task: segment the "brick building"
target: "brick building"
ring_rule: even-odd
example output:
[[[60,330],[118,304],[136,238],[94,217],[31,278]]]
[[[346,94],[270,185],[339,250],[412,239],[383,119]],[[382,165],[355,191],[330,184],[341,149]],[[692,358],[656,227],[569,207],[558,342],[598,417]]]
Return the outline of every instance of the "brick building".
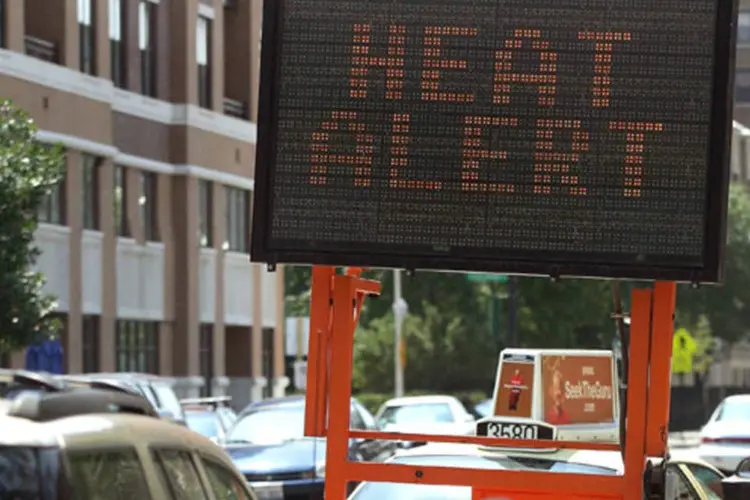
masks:
[[[45,200],[38,240],[44,252],[38,265],[48,278],[48,289],[58,296],[68,371],[147,371],[174,376],[194,388],[224,390],[228,377],[237,382],[233,391],[262,393],[283,392],[283,275],[249,263],[250,202],[253,190],[262,0],[0,0],[0,98],[9,98],[35,118],[41,142],[60,143],[66,148],[66,180]],[[22,352],[8,360],[11,365],[23,365]]]

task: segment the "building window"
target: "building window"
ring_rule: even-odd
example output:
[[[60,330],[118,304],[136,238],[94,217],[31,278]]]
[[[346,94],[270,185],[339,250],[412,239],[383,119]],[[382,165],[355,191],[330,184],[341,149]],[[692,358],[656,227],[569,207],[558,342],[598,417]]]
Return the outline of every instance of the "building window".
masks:
[[[100,317],[92,315],[83,315],[82,342],[83,372],[88,373],[99,372],[99,346],[100,324]]]
[[[737,69],[735,76],[735,97],[734,95],[735,104],[750,104],[750,70]]]
[[[248,219],[249,199],[248,191],[241,189],[226,187],[226,217],[227,239],[225,246],[227,250],[238,252],[247,252]]]
[[[212,381],[214,376],[213,355],[213,324],[202,324],[200,327],[200,337],[199,356],[200,374],[204,379],[204,384],[201,390],[201,396],[206,397],[210,397],[212,393]]]
[[[6,34],[6,11],[5,0],[0,0],[0,48],[4,48],[7,47]]]
[[[158,343],[158,322],[150,321],[118,320],[117,324],[116,347],[116,371],[123,372],[158,373],[159,368],[158,363],[159,354]]]
[[[125,88],[126,84],[124,73],[125,66],[124,64],[125,56],[124,47],[122,42],[123,24],[123,17],[122,0],[109,0],[109,28],[110,50],[111,72],[111,78],[114,84],[120,88]]]
[[[64,225],[66,224],[65,210],[66,206],[65,200],[66,200],[65,194],[66,186],[65,177],[60,182],[50,188],[43,198],[39,206],[39,222],[51,224]]]
[[[95,43],[94,26],[92,22],[92,15],[93,9],[92,0],[77,0],[77,9],[79,33],[79,41],[80,71],[87,74],[94,74],[95,70],[95,55],[94,51]]]
[[[199,180],[199,217],[200,245],[203,247],[213,247],[213,186],[212,182],[204,180]]]
[[[114,170],[114,212],[116,231],[117,236],[130,237],[130,230],[128,222],[127,209],[127,195],[126,168],[119,165],[115,165]]]
[[[83,177],[82,181],[83,197],[83,229],[94,230],[99,230],[99,198],[98,177],[99,173],[98,166],[98,158],[87,154],[83,154]]]
[[[157,174],[150,172],[141,172],[141,195],[139,203],[144,231],[144,236],[147,241],[160,241],[160,237],[158,225],[157,194]]]
[[[198,100],[201,107],[210,109],[212,107],[211,96],[212,92],[211,85],[211,21],[205,17],[199,16],[197,24],[197,56],[198,78]]]
[[[148,96],[156,97],[156,92],[155,77],[156,73],[155,56],[155,27],[156,11],[157,5],[149,0],[140,0],[138,21],[139,29],[139,45],[141,64],[141,93]]]
[[[738,44],[743,45],[750,44],[750,11],[739,12],[738,18],[737,35],[737,40]]]

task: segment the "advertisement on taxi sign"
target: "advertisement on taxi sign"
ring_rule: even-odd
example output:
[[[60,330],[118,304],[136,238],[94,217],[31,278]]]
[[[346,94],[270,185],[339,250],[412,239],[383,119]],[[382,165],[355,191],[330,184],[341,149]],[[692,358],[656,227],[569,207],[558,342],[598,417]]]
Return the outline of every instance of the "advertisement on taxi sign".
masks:
[[[507,354],[503,358],[499,381],[496,385],[497,391],[494,412],[494,416],[511,416],[528,418],[532,417],[532,403],[534,372],[534,356]]]
[[[586,424],[611,422],[615,419],[614,410],[615,398],[613,382],[613,362],[611,356],[575,355],[542,355],[543,408],[545,421],[554,425]]]

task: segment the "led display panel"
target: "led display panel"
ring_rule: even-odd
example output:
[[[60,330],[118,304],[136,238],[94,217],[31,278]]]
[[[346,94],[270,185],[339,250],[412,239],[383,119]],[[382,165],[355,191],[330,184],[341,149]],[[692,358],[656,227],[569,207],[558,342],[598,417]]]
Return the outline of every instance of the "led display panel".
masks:
[[[714,282],[720,279],[725,228],[736,4],[714,0],[286,0],[265,2],[258,145],[252,248],[254,262],[366,266]]]

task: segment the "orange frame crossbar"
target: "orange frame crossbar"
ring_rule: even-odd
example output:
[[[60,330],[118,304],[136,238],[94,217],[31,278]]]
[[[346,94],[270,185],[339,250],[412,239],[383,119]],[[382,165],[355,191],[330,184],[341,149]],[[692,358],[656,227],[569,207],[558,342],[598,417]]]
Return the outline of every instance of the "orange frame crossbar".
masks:
[[[505,439],[471,436],[449,436],[355,431],[349,429],[354,332],[365,297],[380,294],[380,283],[362,278],[360,269],[348,269],[345,274],[337,274],[334,267],[317,266],[313,268],[305,421],[305,435],[327,438],[325,499],[330,500],[345,500],[348,482],[365,481],[471,486],[474,500],[486,499],[502,495],[517,500],[565,499],[588,500],[600,499],[643,500],[643,474],[647,457],[663,455],[666,451],[671,369],[671,345],[676,288],[674,283],[657,283],[653,289],[637,289],[632,292],[631,305],[629,382],[627,393],[628,424],[624,460],[624,476],[564,474],[560,473],[414,466],[398,464],[349,462],[348,451],[350,438],[461,443],[526,448],[549,448],[549,442]],[[558,441],[555,448],[601,450],[620,450],[620,445]]]

